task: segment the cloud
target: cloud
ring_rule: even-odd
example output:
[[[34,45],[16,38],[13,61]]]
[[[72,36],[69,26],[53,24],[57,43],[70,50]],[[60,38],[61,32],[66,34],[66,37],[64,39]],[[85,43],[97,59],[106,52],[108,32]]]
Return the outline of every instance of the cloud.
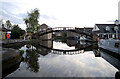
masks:
[[[24,18],[27,16],[27,11],[29,12],[32,10],[30,9],[38,8],[40,11],[40,20],[39,18],[40,23],[48,23],[46,24],[52,27],[62,27],[60,26],[69,27],[93,27],[95,23],[103,23],[111,19],[117,19],[117,10],[118,1],[120,0],[113,1],[115,0],[102,0],[98,1],[94,0],[86,0],[82,1],[78,0],[74,1],[75,0],[62,0],[58,1],[54,0],[29,0],[31,1],[25,0],[2,0],[2,6],[0,6],[0,13],[1,11],[3,16],[2,18],[6,20],[10,20],[14,23],[20,24],[18,23],[20,23],[24,24],[23,19]],[[0,16],[1,18],[1,14]]]
[[[51,20],[55,20],[57,19],[53,16],[49,16],[45,14],[41,14],[40,17],[44,19]]]
[[[109,20],[106,22],[115,22],[115,20]]]
[[[0,15],[2,18],[2,19],[6,20],[10,20],[11,22],[11,23],[15,24],[19,24],[24,25],[24,21],[23,20],[26,16],[27,18],[27,10],[26,12],[22,11],[24,9],[20,8],[20,3],[15,1],[16,2],[12,1],[14,2],[4,1],[2,2],[2,6],[0,6],[1,10],[0,8],[0,13],[1,11],[2,15]],[[40,13],[40,18],[38,19],[51,20],[55,20],[57,19],[53,16],[48,16],[50,15]],[[24,29],[27,28],[22,26],[23,30]],[[30,12],[29,10],[28,12]]]
[[[5,20],[9,20],[14,24],[18,24],[23,23],[22,18],[23,17],[19,16],[23,14],[16,14],[15,11],[19,10],[19,7],[16,5],[12,3],[6,2],[2,2],[2,5],[0,10],[2,13],[3,19]]]

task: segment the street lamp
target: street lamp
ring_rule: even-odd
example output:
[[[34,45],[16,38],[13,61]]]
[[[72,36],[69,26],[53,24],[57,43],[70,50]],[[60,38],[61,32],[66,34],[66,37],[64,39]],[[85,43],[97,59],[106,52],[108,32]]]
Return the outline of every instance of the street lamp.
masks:
[[[119,25],[119,20],[115,20],[115,25],[119,26],[117,25]]]
[[[115,25],[114,29],[116,32],[116,37],[118,40],[118,35],[119,27],[118,29],[119,21],[120,20],[116,20],[115,23],[116,27]]]
[[[116,32],[116,37],[118,40],[118,30],[119,30],[118,26],[115,26],[114,29]]]

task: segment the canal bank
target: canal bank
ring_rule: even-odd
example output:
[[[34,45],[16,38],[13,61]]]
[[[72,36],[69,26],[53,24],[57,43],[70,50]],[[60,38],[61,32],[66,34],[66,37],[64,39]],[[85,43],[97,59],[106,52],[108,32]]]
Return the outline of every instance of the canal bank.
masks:
[[[2,42],[2,46],[6,48],[15,47],[24,46],[22,45],[29,44],[33,44],[41,42],[43,40],[30,39],[32,40],[3,40]]]
[[[20,64],[21,60],[22,60],[22,56],[20,51],[15,49],[9,48],[2,48],[2,77],[4,77],[10,73],[13,72],[13,71],[16,66],[16,65]]]

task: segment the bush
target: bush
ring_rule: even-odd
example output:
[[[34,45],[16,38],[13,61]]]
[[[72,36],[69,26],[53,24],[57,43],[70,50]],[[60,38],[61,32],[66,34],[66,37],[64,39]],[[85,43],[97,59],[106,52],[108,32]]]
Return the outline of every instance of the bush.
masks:
[[[24,50],[20,50],[20,53],[23,54],[24,54]]]

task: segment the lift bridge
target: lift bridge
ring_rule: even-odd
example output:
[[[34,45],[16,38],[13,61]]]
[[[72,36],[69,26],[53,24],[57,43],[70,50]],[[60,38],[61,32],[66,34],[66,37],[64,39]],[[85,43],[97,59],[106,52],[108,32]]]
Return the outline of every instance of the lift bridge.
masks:
[[[85,30],[75,29],[78,27],[56,27],[54,28],[48,28],[38,32],[37,36],[38,34],[38,38],[39,37],[49,33],[58,32],[65,32],[63,31],[69,32],[67,31],[72,32],[85,35],[87,39],[92,39],[92,34],[84,31]]]

